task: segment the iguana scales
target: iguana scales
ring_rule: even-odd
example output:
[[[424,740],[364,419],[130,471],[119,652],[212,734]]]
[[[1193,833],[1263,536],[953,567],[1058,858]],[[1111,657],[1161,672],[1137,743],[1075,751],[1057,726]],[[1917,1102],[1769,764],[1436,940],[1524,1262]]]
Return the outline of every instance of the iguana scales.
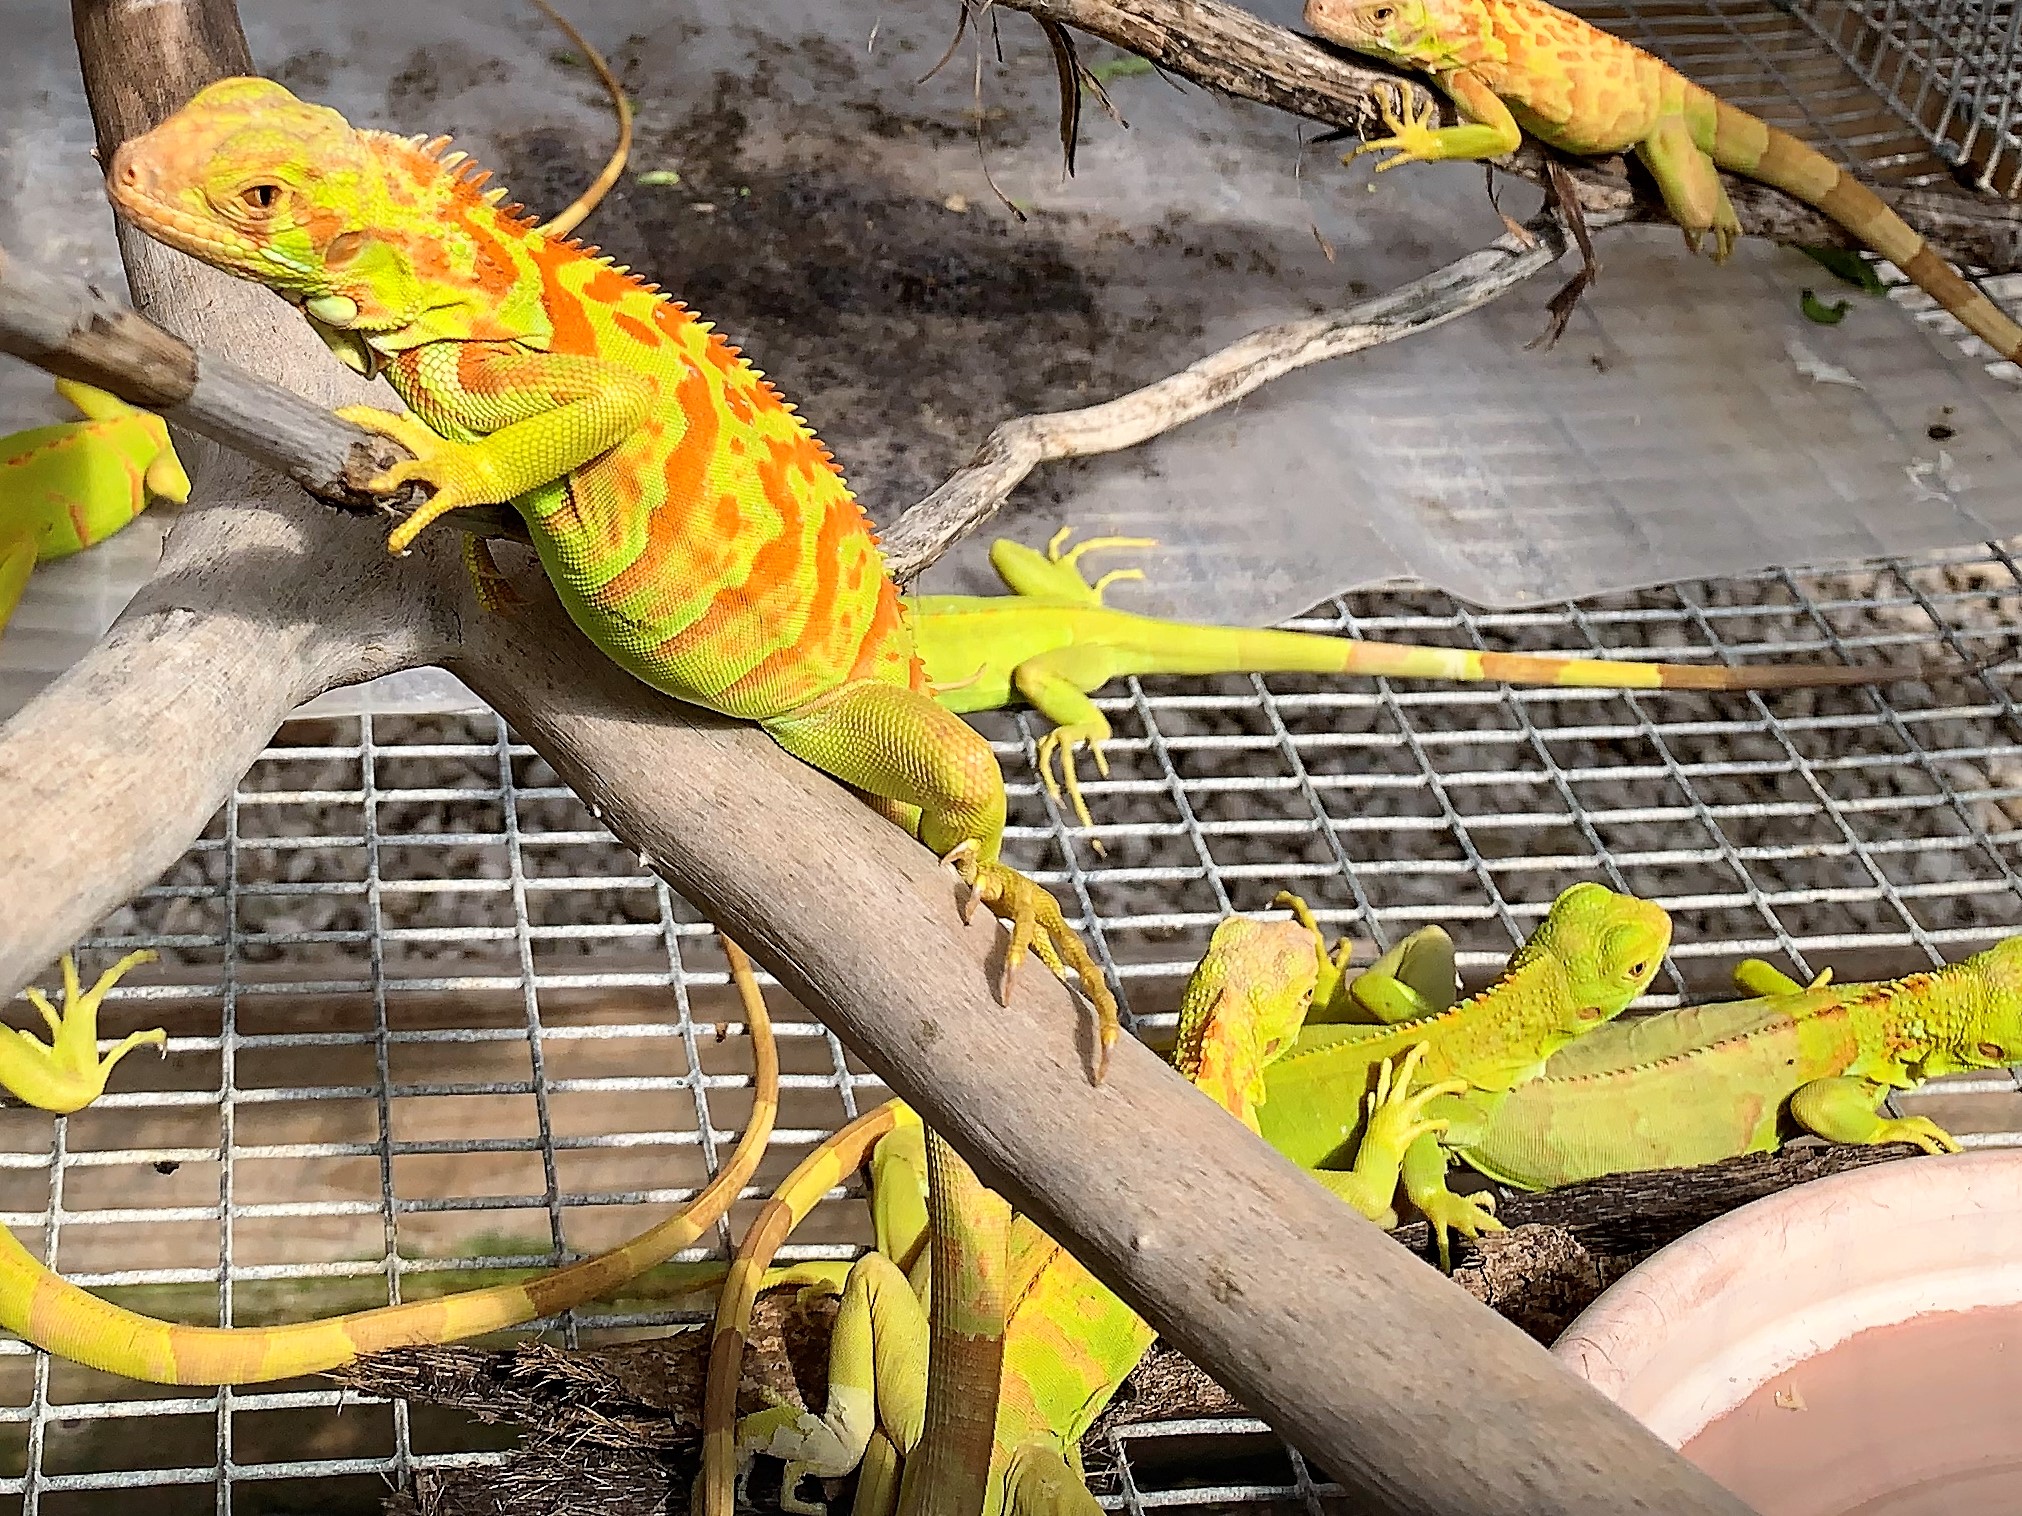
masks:
[[[108,169],[108,191],[121,213],[155,238],[225,271],[266,284],[299,307],[336,354],[363,374],[385,376],[413,413],[347,407],[346,417],[396,439],[416,455],[371,483],[382,492],[424,482],[434,493],[387,538],[398,554],[445,511],[476,504],[513,504],[567,613],[604,654],[662,693],[760,726],[790,753],[838,778],[914,831],[1014,926],[1005,979],[1031,947],[1059,974],[1073,966],[1100,1019],[1098,1080],[1120,1026],[1113,994],[1050,895],[999,858],[1007,802],[996,759],[984,740],[933,700],[875,538],[829,453],[776,390],[719,334],[653,286],[588,248],[546,236],[445,138],[421,140],[361,129],[261,78],[213,82],[156,129],[119,147]],[[480,539],[466,547],[481,603],[497,605],[503,580]]]
[[[1898,268],[2005,359],[2022,362],[2022,328],[1966,280],[1866,186],[1811,147],[1722,100],[1635,45],[1540,0],[1305,0],[1304,19],[1322,38],[1430,77],[1458,108],[1462,124],[1440,128],[1435,109],[1405,120],[1386,103],[1381,114],[1391,135],[1362,145],[1360,152],[1394,151],[1378,171],[1413,161],[1490,159],[1515,151],[1526,132],[1567,153],[1600,155],[1634,151],[1649,170],[1691,249],[1710,231],[1716,260],[1725,260],[1741,227],[1715,168],[1723,168],[1782,190],[1818,210]]]

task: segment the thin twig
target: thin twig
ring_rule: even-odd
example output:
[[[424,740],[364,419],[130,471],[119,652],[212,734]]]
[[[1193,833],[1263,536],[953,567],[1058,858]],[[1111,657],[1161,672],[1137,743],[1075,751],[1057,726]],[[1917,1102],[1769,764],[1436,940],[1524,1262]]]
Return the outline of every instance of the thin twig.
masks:
[[[883,535],[888,564],[896,579],[910,580],[998,510],[1012,491],[1041,462],[1097,455],[1135,446],[1241,399],[1272,380],[1301,368],[1415,335],[1486,305],[1555,262],[1565,249],[1565,234],[1554,219],[1542,216],[1527,227],[1533,243],[1526,249],[1511,235],[1394,290],[1331,313],[1259,330],[1197,361],[1175,374],[1106,402],[1077,410],[1021,416],[998,425],[966,466],[903,515]]]

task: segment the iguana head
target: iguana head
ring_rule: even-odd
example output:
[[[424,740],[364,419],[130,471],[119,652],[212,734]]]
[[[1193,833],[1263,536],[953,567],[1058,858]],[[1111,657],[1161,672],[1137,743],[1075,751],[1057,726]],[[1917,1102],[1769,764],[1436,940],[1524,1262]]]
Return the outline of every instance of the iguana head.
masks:
[[[1545,957],[1558,964],[1566,988],[1563,1033],[1574,1036],[1616,1016],[1649,986],[1670,943],[1671,925],[1667,914],[1656,904],[1588,882],[1573,886],[1557,898],[1543,923],[1509,961],[1512,973]]]
[[[428,143],[352,128],[337,111],[300,101],[282,86],[262,78],[238,77],[215,81],[152,131],[120,145],[107,172],[108,193],[119,212],[156,239],[219,269],[267,285],[298,305],[345,362],[371,371],[370,349],[383,352],[443,338],[516,339],[544,344],[549,329],[538,302],[539,280],[524,280],[514,246],[530,235],[509,209],[500,211],[461,152],[439,156],[447,138]]]
[[[1325,957],[1324,939],[1313,926],[1297,921],[1266,921],[1232,915],[1217,926],[1204,956],[1183,990],[1173,1062],[1181,1074],[1255,1129],[1255,1109],[1263,1100],[1265,1067],[1290,1047],[1304,1022]]]
[[[1961,990],[1962,1010],[1977,1009],[1978,1014],[1962,1018],[1962,1032],[1954,1057],[1961,1068],[1985,1068],[2022,1065],[2022,935],[2015,935],[1961,962],[1954,970],[1940,971],[1939,978],[1962,977],[1973,988]]]
[[[1303,14],[1306,24],[1329,41],[1410,69],[1435,71],[1467,63],[1460,44],[1482,31],[1483,18],[1456,0],[1306,0]]]

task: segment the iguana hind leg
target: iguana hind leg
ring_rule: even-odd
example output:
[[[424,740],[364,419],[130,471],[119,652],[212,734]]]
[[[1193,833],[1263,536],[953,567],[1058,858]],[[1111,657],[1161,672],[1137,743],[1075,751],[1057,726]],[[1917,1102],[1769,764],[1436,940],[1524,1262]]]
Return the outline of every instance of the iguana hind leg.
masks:
[[[61,960],[64,1005],[60,1013],[37,988],[23,992],[49,1028],[50,1041],[46,1044],[30,1032],[9,1028],[0,1030],[0,1084],[25,1103],[60,1114],[73,1113],[100,1097],[111,1070],[126,1054],[143,1045],[164,1046],[166,1032],[158,1027],[128,1035],[101,1059],[98,1055],[98,1014],[104,996],[128,970],[159,956],[150,950],[129,953],[101,975],[89,991],[82,991],[74,961],[67,953]]]
[[[1703,235],[1712,232],[1714,262],[1725,262],[1740,234],[1740,224],[1711,157],[1698,146],[1684,117],[1675,115],[1662,118],[1636,150],[1656,181],[1670,213],[1680,226],[1688,248],[1697,253]]]
[[[1418,1042],[1395,1064],[1388,1058],[1379,1066],[1376,1087],[1366,1098],[1368,1112],[1352,1170],[1344,1171],[1313,1170],[1316,1179],[1370,1220],[1389,1230],[1398,1220],[1392,1204],[1405,1160],[1424,1141],[1437,1145],[1437,1136],[1448,1128],[1448,1118],[1428,1116],[1429,1105],[1467,1089],[1464,1080],[1442,1081],[1415,1090],[1411,1087],[1427,1046]]]

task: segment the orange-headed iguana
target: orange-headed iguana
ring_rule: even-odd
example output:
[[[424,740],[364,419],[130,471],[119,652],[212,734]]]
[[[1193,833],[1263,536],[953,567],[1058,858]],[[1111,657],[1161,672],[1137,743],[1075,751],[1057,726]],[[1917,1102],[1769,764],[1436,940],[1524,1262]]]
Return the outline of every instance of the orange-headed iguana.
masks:
[[[788,402],[724,338],[654,286],[586,247],[547,236],[448,143],[364,130],[262,78],[213,82],[156,129],[119,147],[108,169],[108,191],[121,214],[159,240],[227,272],[266,284],[298,307],[339,357],[363,374],[386,377],[412,412],[347,407],[347,418],[396,439],[416,455],[371,482],[380,492],[424,482],[434,493],[387,541],[400,554],[443,512],[480,503],[514,505],[567,612],[598,648],[642,681],[673,697],[759,725],[785,749],[864,794],[959,870],[973,894],[1013,923],[1005,980],[1031,947],[1063,978],[1072,966],[1100,1017],[1098,1080],[1119,1028],[1115,997],[1050,894],[999,858],[1007,799],[990,745],[933,699],[875,537],[831,456]],[[483,542],[471,538],[466,553],[482,604],[498,606],[504,581]]]
[[[2005,359],[2022,362],[2022,328],[1969,283],[1874,193],[1819,152],[1719,98],[1636,46],[1541,0],[1305,0],[1304,19],[1322,38],[1429,77],[1456,105],[1462,124],[1440,128],[1433,109],[1407,120],[1385,105],[1382,119],[1392,135],[1362,145],[1360,152],[1395,151],[1378,171],[1414,161],[1491,159],[1516,150],[1525,132],[1564,152],[1598,155],[1634,151],[1649,170],[1691,249],[1710,231],[1716,260],[1725,260],[1741,227],[1717,172],[1720,167],[1775,187],[1814,207],[1895,266]]]

